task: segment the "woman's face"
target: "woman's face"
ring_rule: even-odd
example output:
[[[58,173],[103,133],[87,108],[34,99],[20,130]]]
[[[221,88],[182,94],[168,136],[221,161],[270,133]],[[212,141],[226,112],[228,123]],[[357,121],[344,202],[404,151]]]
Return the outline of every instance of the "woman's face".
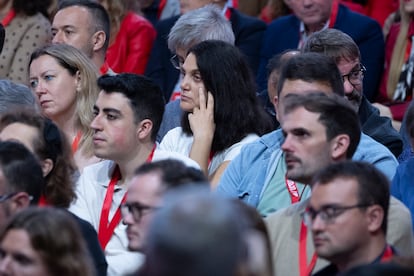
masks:
[[[59,119],[69,119],[74,116],[76,103],[76,90],[79,83],[79,73],[72,76],[67,69],[58,64],[54,57],[47,55],[43,55],[32,61],[30,68],[30,87],[37,96],[43,114],[54,121],[59,121]]]
[[[10,229],[0,243],[0,275],[4,275],[23,276],[27,275],[34,276],[48,276],[49,274],[48,270],[39,253],[34,250],[31,243],[29,235],[25,230],[19,229]]]
[[[199,70],[197,64],[195,55],[191,52],[186,58],[181,68],[182,74],[181,89],[181,100],[180,105],[182,110],[189,112],[192,112],[194,108],[200,106],[199,99],[199,94],[200,88],[207,96],[205,87]]]

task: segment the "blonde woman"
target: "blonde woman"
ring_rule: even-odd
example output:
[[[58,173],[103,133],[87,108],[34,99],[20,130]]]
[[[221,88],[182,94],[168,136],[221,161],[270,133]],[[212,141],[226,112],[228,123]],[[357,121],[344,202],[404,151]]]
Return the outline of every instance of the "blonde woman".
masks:
[[[76,165],[80,171],[87,165],[98,162],[98,160],[93,154],[92,131],[89,125],[93,118],[93,108],[99,91],[97,84],[98,69],[95,66],[81,51],[71,46],[62,44],[56,44],[54,45],[49,45],[39,49],[32,53],[29,64],[29,75],[30,87],[37,96],[40,107],[43,114],[54,122],[64,133],[69,142],[71,142]]]
[[[414,62],[414,49],[412,41],[414,37],[414,24],[413,20],[414,12],[414,0],[400,0],[400,9],[401,21],[393,24],[390,29],[386,39],[385,68],[382,79],[378,98],[378,102],[383,105],[376,105],[380,107],[382,114],[390,116],[393,120],[401,122],[404,114],[412,97],[414,84],[413,76]]]

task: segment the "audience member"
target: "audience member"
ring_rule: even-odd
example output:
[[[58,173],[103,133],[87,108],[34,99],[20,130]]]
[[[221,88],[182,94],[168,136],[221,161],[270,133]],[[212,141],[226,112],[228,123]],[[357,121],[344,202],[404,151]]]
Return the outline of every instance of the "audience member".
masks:
[[[191,192],[176,191],[171,197],[165,199],[165,204],[155,215],[150,227],[146,251],[146,259],[142,269],[138,275],[167,276],[188,276],[192,275],[205,276],[209,275],[224,276],[233,276],[248,275],[246,266],[247,256],[247,247],[244,241],[245,228],[241,224],[241,216],[231,201],[209,194],[203,191]]]
[[[398,167],[395,175],[392,181],[391,188],[391,192],[393,196],[400,200],[410,209],[412,216],[414,215],[414,199],[413,194],[414,188],[413,184],[414,174],[414,156],[411,156],[401,163]],[[414,145],[414,104],[411,104],[407,110],[405,118],[405,129],[409,138],[411,145],[411,149]],[[414,218],[412,222],[414,228]]]
[[[224,173],[218,187],[218,192],[231,197],[237,197],[257,208],[263,216],[290,205],[298,200],[300,194],[303,199],[309,196],[310,190],[308,186],[298,183],[293,187],[286,177],[285,156],[281,148],[284,140],[283,133],[280,129],[263,136],[256,141],[244,147],[238,157],[233,160]],[[334,60],[324,55],[317,53],[304,53],[291,57],[283,66],[278,83],[277,96],[273,100],[278,120],[282,122],[281,117],[284,98],[290,94],[308,94],[313,91],[319,91],[329,94],[335,93],[342,97],[344,96],[344,88],[343,81]],[[383,172],[392,180],[398,163],[392,153],[385,147],[366,135],[362,134],[361,140],[352,160],[364,161],[373,164]]]
[[[185,14],[179,18],[171,30],[168,39],[169,48],[176,53],[171,59],[171,64],[168,60],[170,57],[170,51],[164,51],[167,55],[161,56],[160,60],[165,59],[164,62],[166,62],[164,69],[158,68],[160,73],[165,72],[168,79],[162,80],[162,85],[165,99],[168,101],[170,98],[175,100],[167,104],[161,125],[157,137],[157,141],[160,142],[167,132],[172,128],[180,126],[181,111],[179,97],[181,93],[180,85],[183,77],[179,74],[180,67],[183,63],[189,48],[194,45],[206,40],[221,40],[233,44],[235,39],[231,26],[231,23],[222,16],[219,9],[211,4],[204,7]],[[151,76],[157,83],[157,77]],[[171,86],[169,89],[166,85]],[[174,91],[173,95],[170,91]]]
[[[27,85],[28,83],[28,69],[27,65],[29,61],[30,54],[36,49],[45,45],[51,41],[52,35],[50,30],[51,25],[48,19],[47,9],[50,4],[51,0],[33,0],[29,1],[23,0],[3,0],[0,5],[0,19],[2,24],[5,28],[5,43],[0,55],[1,64],[0,67],[0,78],[10,80]]]
[[[74,189],[75,168],[73,163],[69,146],[65,137],[56,126],[56,125],[49,120],[28,110],[17,110],[2,115],[0,119],[0,141],[17,141],[21,143],[35,155],[40,163],[45,181],[45,185],[42,189],[38,205],[42,206],[49,205],[67,209],[76,196]],[[89,223],[73,215],[81,229],[90,253],[95,265],[95,269],[98,275],[106,275],[107,265],[104,254],[99,244],[96,231]],[[24,181],[30,181],[29,178]],[[13,186],[13,183],[8,184]]]
[[[208,182],[204,175],[200,170],[187,166],[183,163],[177,160],[169,159],[144,164],[135,170],[133,177],[128,185],[128,189],[126,201],[122,206],[123,223],[127,225],[127,234],[129,243],[128,248],[133,251],[145,252],[145,244],[148,233],[148,228],[154,216],[153,212],[161,208],[163,195],[170,190],[175,189],[184,185],[197,184],[208,186]]]
[[[282,16],[289,15],[291,12],[290,8],[284,0],[268,0],[266,5],[262,8],[260,13],[260,17],[264,22],[269,23],[274,20]]]
[[[105,60],[107,49],[109,45],[110,35],[110,21],[109,16],[104,7],[97,2],[92,0],[63,0],[59,3],[57,12],[53,18],[52,27],[53,43],[59,43],[68,44],[80,50],[90,58],[102,74],[113,72]]]
[[[6,79],[0,79],[0,114],[16,109],[21,108],[32,108],[36,113],[39,108],[34,94],[30,90],[26,85],[18,84]]]
[[[0,274],[5,275],[36,275],[51,276],[55,275],[76,276],[80,275],[91,276],[96,274],[93,270],[92,264],[80,231],[72,217],[66,211],[49,208],[28,208],[14,216],[0,233]]]
[[[412,30],[414,26],[414,2],[401,0],[399,9],[400,21],[395,23],[391,27],[386,39],[385,54],[385,60],[384,71],[378,96],[376,100],[382,105],[380,106],[383,114],[389,116],[394,120],[401,123],[405,112],[412,98],[414,83],[412,80],[412,73],[414,69],[414,48],[411,47],[412,34]]]
[[[108,275],[122,275],[136,271],[142,263],[142,254],[127,251],[128,242],[126,232],[126,225],[122,224],[120,206],[125,199],[126,184],[132,179],[136,168],[146,162],[170,158],[179,159],[192,166],[197,166],[194,161],[177,154],[162,151],[156,148],[155,139],[162,117],[164,108],[164,103],[160,89],[151,81],[145,77],[133,74],[123,73],[123,74],[102,76],[97,80],[101,91],[93,108],[95,117],[91,124],[94,133],[93,137],[94,153],[98,157],[106,160],[85,168],[78,181],[76,190],[77,200],[70,206],[70,211],[89,222],[97,230],[100,243],[105,252],[108,264]]]
[[[265,32],[260,55],[261,59],[257,79],[257,81],[260,91],[266,87],[266,66],[270,58],[276,54],[288,49],[301,48],[311,33],[328,28],[336,28],[350,35],[358,46],[361,52],[362,62],[367,70],[365,75],[364,92],[368,100],[372,101],[375,98],[382,71],[384,56],[384,41],[381,28],[378,23],[367,17],[351,11],[342,4],[332,0],[315,0],[310,2],[286,0],[286,2],[292,10],[293,14],[277,19],[270,24]]]
[[[189,48],[194,45],[202,41],[209,39],[223,39],[214,33],[221,31],[216,28],[217,24],[222,25],[221,20],[215,16],[210,19],[204,17],[193,15],[195,16],[188,15],[193,21],[181,20],[181,24],[176,21],[181,17],[177,16],[159,22],[156,27],[157,33],[157,37],[152,50],[146,71],[146,75],[154,79],[160,86],[166,95],[167,101],[173,92],[180,91],[174,89],[179,81],[179,72],[169,61],[172,53],[178,56],[181,62],[183,62]],[[235,38],[235,44],[243,53],[246,57],[251,68],[255,74],[259,64],[259,55],[263,34],[266,28],[266,24],[259,19],[247,16],[235,9],[226,5],[227,0],[181,0],[182,11],[192,11],[210,4],[214,4],[219,8],[231,24]],[[185,42],[182,44],[172,45],[169,38],[173,35],[175,38],[175,42]],[[204,25],[213,23],[215,25]],[[177,22],[178,25],[173,25]]]
[[[327,29],[311,34],[303,47],[303,52],[318,52],[326,55],[334,59],[343,78],[345,95],[349,101],[353,104],[358,113],[362,130],[364,133],[385,146],[397,157],[402,153],[402,141],[400,135],[392,126],[390,119],[387,117],[381,117],[378,110],[369,102],[363,92],[363,82],[365,71],[365,67],[361,62],[360,53],[358,47],[351,37],[339,30],[333,29]]]
[[[312,179],[316,173],[331,164],[350,159],[353,155],[358,143],[361,133],[357,115],[348,102],[342,98],[335,95],[328,96],[323,94],[316,94],[312,93],[307,95],[288,95],[284,100],[284,107],[281,111],[283,115],[281,122],[282,128],[286,138],[281,146],[285,155],[286,178],[308,184],[312,188]],[[314,257],[314,247],[309,236],[310,229],[303,224],[301,215],[308,205],[309,199],[298,198],[297,203],[271,215],[266,219],[272,244],[273,254],[273,265],[275,269],[274,275],[310,275],[313,271],[317,271],[326,265],[326,261]],[[387,241],[403,254],[412,254],[413,250],[412,246],[413,236],[411,224],[406,222],[410,217],[408,210],[398,201],[394,199],[391,200],[388,224],[390,228],[388,232]],[[297,194],[301,191],[296,188]]]
[[[367,163],[359,162],[344,162],[329,166],[316,175],[312,181],[312,194],[307,208],[303,214],[304,223],[311,229],[316,254],[321,258],[328,260],[332,264],[313,275],[334,275],[359,265],[372,263],[389,262],[395,253],[394,249],[386,243],[387,220],[390,197],[389,188],[389,182],[386,177],[373,166]]]
[[[109,15],[111,23],[111,30],[109,48],[107,49],[106,58],[110,68],[119,73],[123,72],[127,72],[139,74],[143,74],[145,70],[156,35],[155,29],[150,22],[143,17],[137,14],[129,5],[133,0],[124,1],[114,0],[98,0],[105,8]]]
[[[81,171],[86,165],[98,162],[97,158],[93,156],[92,139],[93,132],[90,128],[89,125],[93,118],[93,105],[96,100],[99,91],[96,82],[98,74],[96,68],[90,60],[80,51],[72,46],[60,44],[46,46],[35,51],[31,56],[29,64],[30,72],[30,87],[37,96],[42,113],[56,123],[66,136],[66,139],[72,143],[72,151],[74,154],[76,164]]]
[[[190,48],[184,63],[181,68],[183,78],[181,84],[182,93],[179,107],[183,110],[181,126],[170,130],[163,139],[159,147],[165,150],[178,152],[195,160],[206,175],[208,175],[213,187],[217,184],[224,170],[228,165],[238,154],[242,146],[253,141],[271,129],[271,125],[266,115],[259,105],[255,94],[254,81],[249,67],[240,51],[233,45],[220,41],[204,41]]]

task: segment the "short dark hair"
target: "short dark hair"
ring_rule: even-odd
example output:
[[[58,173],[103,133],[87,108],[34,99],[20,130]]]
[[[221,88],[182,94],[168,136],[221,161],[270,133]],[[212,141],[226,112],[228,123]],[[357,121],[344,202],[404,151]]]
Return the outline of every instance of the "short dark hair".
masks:
[[[122,93],[125,97],[129,99],[130,105],[135,117],[135,122],[137,123],[145,119],[151,120],[153,124],[151,138],[154,142],[162,120],[165,107],[165,104],[162,92],[159,86],[150,79],[144,76],[130,73],[121,73],[123,74],[111,75],[104,75],[98,78],[98,86],[106,93]]]
[[[341,134],[345,134],[349,136],[350,142],[346,155],[348,159],[352,157],[355,152],[360,140],[361,130],[358,115],[346,99],[335,94],[329,95],[322,93],[311,93],[306,95],[302,95],[290,94],[286,96],[284,110],[285,114],[289,113],[300,107],[304,108],[310,112],[319,114],[318,121],[323,124],[326,130],[326,134],[328,141]]]
[[[13,2],[12,6],[16,13],[22,13],[25,15],[30,16],[34,15],[39,12],[45,16],[47,18],[49,18],[48,11],[48,9],[52,2],[51,0],[33,0],[29,1],[25,0],[14,0],[11,2]]]
[[[105,32],[106,38],[103,49],[104,47],[105,51],[109,46],[110,34],[110,19],[108,14],[104,7],[96,1],[86,0],[62,0],[58,6],[57,11],[70,7],[74,6],[78,6],[85,7],[89,12],[91,16],[91,20],[94,24],[94,31],[101,31],[101,30]]]
[[[356,180],[358,187],[358,204],[380,205],[384,212],[384,216],[381,228],[385,235],[387,228],[387,221],[390,197],[389,182],[386,176],[373,165],[365,162],[349,161],[342,161],[344,162],[335,163],[322,170],[315,175],[311,183],[313,186],[317,183],[319,185],[327,184],[339,178],[352,179]]]
[[[35,205],[37,204],[45,186],[45,182],[40,164],[37,158],[23,145],[16,142],[4,141],[0,143],[0,167],[6,180],[8,193],[19,192],[25,192],[32,197],[31,204]]]
[[[342,77],[333,59],[322,54],[318,53],[301,53],[301,54],[291,57],[284,65],[280,73],[277,91],[279,97],[286,79],[291,80],[302,80],[308,82],[315,82],[315,81],[324,83],[328,85],[332,88],[332,92],[340,96],[344,96],[344,89]]]
[[[140,175],[149,173],[156,172],[160,174],[161,182],[166,190],[187,184],[194,184],[198,183],[203,184],[208,183],[208,181],[202,172],[198,169],[191,167],[187,166],[182,162],[178,160],[170,159],[163,160],[149,163],[145,163],[139,167],[135,171],[135,175]]]

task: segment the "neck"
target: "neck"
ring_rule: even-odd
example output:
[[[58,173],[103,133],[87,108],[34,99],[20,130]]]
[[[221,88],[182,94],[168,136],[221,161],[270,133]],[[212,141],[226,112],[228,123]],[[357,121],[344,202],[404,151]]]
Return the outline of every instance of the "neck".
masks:
[[[73,139],[77,134],[78,130],[75,126],[74,117],[72,116],[67,116],[69,117],[64,116],[63,117],[51,118],[52,120],[59,128],[65,135],[69,143],[72,143]]]
[[[383,252],[386,246],[385,235],[380,234],[376,237],[371,237],[364,245],[357,249],[353,251],[350,255],[346,257],[342,256],[339,258],[342,260],[333,261],[337,267],[339,272],[344,271],[356,266],[364,264],[369,264],[376,260]]]
[[[121,175],[122,175],[122,180],[117,184],[121,185],[128,182],[134,175],[135,170],[140,166],[146,162],[148,157],[151,153],[155,144],[156,143],[150,142],[151,143],[141,144],[137,152],[134,152],[133,157],[134,158],[130,159],[126,160],[127,159],[119,160],[115,161],[119,167]]]
[[[92,61],[98,69],[99,71],[100,69],[103,65],[105,61],[105,57],[98,53],[94,53],[92,57],[91,58]]]

